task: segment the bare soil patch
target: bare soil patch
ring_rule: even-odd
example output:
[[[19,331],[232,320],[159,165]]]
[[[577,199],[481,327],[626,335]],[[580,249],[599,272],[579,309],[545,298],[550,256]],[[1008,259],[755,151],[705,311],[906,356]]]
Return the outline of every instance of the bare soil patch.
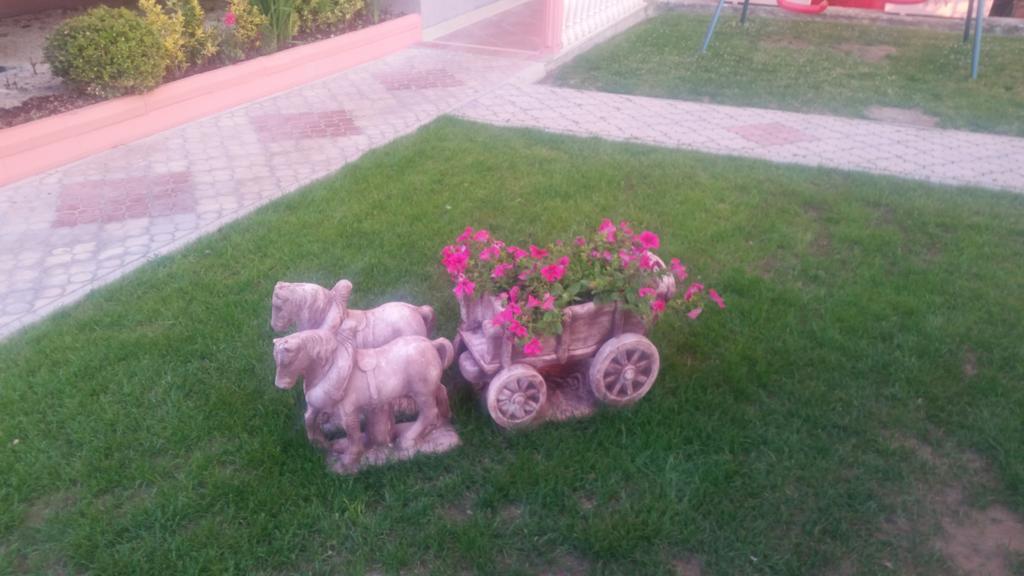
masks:
[[[977,353],[969,346],[964,349],[963,368],[963,373],[965,378],[969,379],[975,376],[978,371],[978,360]]]
[[[930,512],[936,517],[941,529],[934,541],[935,546],[945,559],[961,573],[970,576],[1014,576],[1014,556],[1024,554],[1024,521],[1019,514],[998,503],[987,503],[983,507],[975,505],[966,496],[970,487],[968,482],[989,492],[998,492],[998,481],[985,461],[976,453],[966,452],[951,458],[921,440],[896,435],[891,440],[894,445],[907,448],[934,469],[940,482],[923,487]],[[891,533],[906,534],[923,529],[897,520],[884,530]]]
[[[885,122],[920,127],[927,127],[929,128],[938,126],[938,118],[927,114],[918,108],[899,108],[893,107],[871,106],[865,110],[865,115],[868,119]]]
[[[850,55],[869,63],[875,63],[883,61],[889,56],[897,52],[897,48],[889,45],[866,45],[854,43],[841,43],[833,49]]]
[[[682,557],[672,560],[672,571],[677,576],[705,576],[702,558],[692,555]]]
[[[761,43],[764,46],[773,48],[804,49],[810,49],[814,46],[806,41],[798,38],[788,37],[770,37],[762,40]]]

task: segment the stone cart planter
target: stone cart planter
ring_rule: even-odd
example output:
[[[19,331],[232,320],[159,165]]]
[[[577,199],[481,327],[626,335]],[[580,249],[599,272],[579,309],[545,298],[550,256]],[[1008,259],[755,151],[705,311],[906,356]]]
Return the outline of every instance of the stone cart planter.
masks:
[[[657,377],[660,365],[659,351],[645,335],[649,327],[642,319],[615,303],[597,304],[591,302],[570,306],[563,311],[562,334],[542,339],[542,351],[539,355],[525,356],[501,327],[491,321],[502,309],[501,299],[487,294],[476,297],[460,297],[461,323],[455,343],[460,371],[483,400],[493,420],[500,426],[510,429],[526,427],[548,420],[562,420],[590,415],[601,404],[624,406],[635,403],[648,393]],[[675,290],[671,275],[665,279]]]

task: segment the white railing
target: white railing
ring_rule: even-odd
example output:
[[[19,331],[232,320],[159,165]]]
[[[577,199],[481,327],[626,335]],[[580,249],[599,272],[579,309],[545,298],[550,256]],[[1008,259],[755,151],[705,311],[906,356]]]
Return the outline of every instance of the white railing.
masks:
[[[645,6],[647,0],[562,0],[562,28],[561,43],[563,50],[579,43],[613,25],[622,19]]]

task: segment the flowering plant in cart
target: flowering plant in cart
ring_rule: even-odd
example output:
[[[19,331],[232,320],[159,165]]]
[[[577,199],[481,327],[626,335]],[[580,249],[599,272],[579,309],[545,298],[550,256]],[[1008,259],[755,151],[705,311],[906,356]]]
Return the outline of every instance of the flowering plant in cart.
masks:
[[[675,257],[667,265],[655,253],[660,247],[660,237],[650,230],[634,231],[628,222],[605,219],[590,237],[581,236],[569,241],[558,241],[546,246],[529,245],[525,247],[508,244],[496,238],[487,230],[468,227],[453,243],[442,250],[441,262],[452,279],[456,296],[463,299],[485,294],[498,295],[504,308],[490,321],[501,326],[520,345],[527,356],[539,354],[542,350],[541,339],[561,333],[563,310],[569,306],[591,301],[598,304],[617,302],[649,323],[668,313],[684,314],[695,320],[710,301],[720,308],[726,307],[724,301],[716,291],[691,278],[688,269]],[[665,283],[666,274],[671,274],[678,289]]]

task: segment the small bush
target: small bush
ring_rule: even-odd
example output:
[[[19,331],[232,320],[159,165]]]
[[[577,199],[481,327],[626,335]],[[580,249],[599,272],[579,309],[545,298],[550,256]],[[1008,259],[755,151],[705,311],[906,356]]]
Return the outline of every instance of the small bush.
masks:
[[[218,30],[219,57],[221,61],[231,63],[244,59],[246,55],[260,47],[264,39],[264,31],[268,26],[268,19],[261,11],[247,0],[230,0],[228,10],[225,15],[222,28]]]
[[[146,22],[160,37],[164,46],[165,57],[168,69],[176,74],[182,73],[188,65],[184,49],[184,17],[179,13],[166,13],[156,0],[139,0],[139,8]]]
[[[166,5],[171,12],[180,16],[182,23],[183,49],[188,65],[201,66],[217,53],[217,40],[211,30],[207,28],[205,21],[205,13],[198,0],[165,0]]]
[[[149,90],[158,85],[164,76],[167,68],[164,45],[159,35],[142,17],[124,8],[97,7],[79,16],[66,20],[48,37],[45,54],[54,74],[63,79],[74,89],[102,97],[110,97]]]
[[[296,10],[299,17],[300,25],[303,31],[315,34],[332,31],[346,24],[357,14],[366,8],[366,0],[296,0]]]
[[[231,28],[238,43],[244,51],[248,51],[258,47],[261,37],[261,29],[269,23],[268,18],[255,6],[247,0],[230,0],[228,13],[234,15],[234,23]]]

